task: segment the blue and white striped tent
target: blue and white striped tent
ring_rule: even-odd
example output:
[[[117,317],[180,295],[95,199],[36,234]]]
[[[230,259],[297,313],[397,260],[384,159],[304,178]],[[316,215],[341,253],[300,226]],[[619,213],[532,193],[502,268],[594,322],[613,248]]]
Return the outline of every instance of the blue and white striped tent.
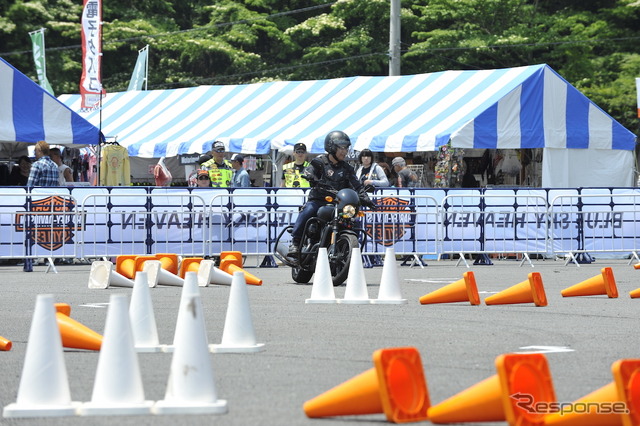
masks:
[[[111,93],[103,100],[102,127],[104,135],[117,137],[118,143],[127,147],[130,155],[149,158],[209,151],[214,140],[224,140],[228,151],[261,155],[302,141],[313,154],[323,152],[323,138],[330,130],[341,129],[351,136],[355,150],[368,148],[376,152],[404,152],[431,151],[451,141],[453,147],[502,149],[507,148],[589,149],[628,151],[634,150],[636,137],[545,64],[513,68],[473,71],[452,71],[393,77],[352,77],[326,80],[274,82],[245,85],[207,86],[179,89]],[[64,95],[58,98],[75,111],[80,111],[80,95]],[[94,111],[84,115],[94,126],[99,124],[100,112]]]
[[[0,145],[7,146],[25,145],[27,143],[35,143],[40,140],[45,140],[51,144],[60,145],[80,144],[85,145],[95,145],[99,143],[99,129],[62,103],[0,57]]]

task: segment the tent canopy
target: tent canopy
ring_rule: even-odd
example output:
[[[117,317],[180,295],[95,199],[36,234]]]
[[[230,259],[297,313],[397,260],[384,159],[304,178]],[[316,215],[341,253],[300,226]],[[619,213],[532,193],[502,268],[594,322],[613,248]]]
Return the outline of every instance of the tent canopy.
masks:
[[[99,129],[76,113],[0,57],[0,150],[6,155],[12,156],[27,145],[43,140],[55,145],[69,145],[73,144],[90,145],[99,143]]]
[[[223,140],[229,151],[247,154],[265,154],[272,150],[303,141],[312,153],[323,153],[323,138],[330,130],[339,129],[350,135],[356,150],[367,148],[377,152],[399,152],[432,151],[450,141],[455,148],[585,148],[634,150],[635,136],[598,107],[545,64],[514,68],[473,71],[448,71],[426,74],[391,77],[352,77],[326,80],[275,82],[245,85],[209,86],[167,90],[135,91],[108,94],[103,103],[102,128],[105,135],[117,137],[118,143],[127,147],[130,155],[150,158],[209,151],[214,140]],[[80,95],[62,95],[59,99],[75,111],[80,111]],[[101,113],[94,111],[84,115],[92,123],[98,126]]]

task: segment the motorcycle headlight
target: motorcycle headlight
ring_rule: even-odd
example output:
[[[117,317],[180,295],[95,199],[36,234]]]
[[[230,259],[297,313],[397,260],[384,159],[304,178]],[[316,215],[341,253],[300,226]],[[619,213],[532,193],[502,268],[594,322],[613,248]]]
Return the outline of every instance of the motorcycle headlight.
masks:
[[[348,204],[350,205],[346,205],[343,209],[343,214],[342,214],[344,218],[351,218],[355,216],[356,214],[356,210],[355,206]]]

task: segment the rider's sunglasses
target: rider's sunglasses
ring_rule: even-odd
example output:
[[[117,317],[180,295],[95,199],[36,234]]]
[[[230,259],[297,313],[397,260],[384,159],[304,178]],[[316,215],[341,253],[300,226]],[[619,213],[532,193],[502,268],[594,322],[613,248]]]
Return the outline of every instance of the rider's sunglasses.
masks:
[[[223,148],[219,148],[221,149],[216,149],[215,152],[222,153],[226,152],[225,151],[225,149]]]
[[[303,154],[306,152],[302,150],[296,150],[295,153],[298,154]]]
[[[198,177],[198,180],[208,180],[210,179],[206,176],[202,176]]]

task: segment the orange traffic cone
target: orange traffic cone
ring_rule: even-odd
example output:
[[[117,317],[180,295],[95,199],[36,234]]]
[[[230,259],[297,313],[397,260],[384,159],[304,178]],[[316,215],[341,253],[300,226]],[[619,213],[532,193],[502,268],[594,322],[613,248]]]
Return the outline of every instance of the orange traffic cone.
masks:
[[[1,336],[0,337],[0,351],[10,351],[12,347],[12,342],[9,340]]]
[[[640,269],[640,263],[638,263],[634,265],[634,269]]]
[[[545,425],[576,426],[632,426],[640,424],[640,410],[638,404],[638,376],[640,372],[640,359],[623,359],[612,363],[612,370],[614,381],[570,404],[563,404],[558,412],[545,416]]]
[[[247,284],[256,285],[262,285],[262,280],[251,274],[247,272],[242,269],[242,253],[238,251],[226,251],[220,253],[220,262],[219,269],[233,276],[234,272],[239,271],[244,273]]]
[[[196,257],[191,258],[184,258],[180,264],[179,274],[184,280],[186,272],[196,272],[198,277],[198,285],[201,287],[205,287],[211,284],[222,284],[231,285],[233,280],[232,276],[216,267],[214,265],[212,260]]]
[[[629,292],[630,297],[633,298],[640,298],[640,288],[633,290]]]
[[[433,423],[451,423],[497,421],[507,421],[511,426],[524,424],[531,425],[542,425],[546,413],[535,410],[535,404],[555,402],[556,398],[546,357],[541,354],[504,354],[497,357],[495,362],[497,374],[486,379],[438,404],[431,407],[428,412],[429,420]],[[522,398],[526,400],[526,404],[521,403]]]
[[[62,346],[66,348],[72,348],[99,351],[102,343],[102,336],[84,325],[72,319],[68,316],[60,312],[56,312],[56,319],[61,334]]]
[[[136,269],[135,266],[135,259],[139,255],[120,255],[116,257],[116,272],[126,277],[126,278],[133,279],[135,276]]]
[[[419,298],[421,304],[447,303],[458,302],[464,302],[469,301],[473,305],[480,305],[480,300],[474,275],[472,271],[468,271],[463,274],[463,278],[425,295]]]
[[[427,413],[430,403],[426,382],[419,353],[415,348],[410,347],[381,349],[374,352],[373,357],[374,367],[310,400],[304,403],[303,408],[307,416],[311,418],[366,414],[384,413],[389,421],[397,423],[427,420]]]
[[[54,305],[55,311],[63,314],[67,316],[70,316],[71,310],[71,308],[69,304],[63,303],[54,303]]]
[[[536,306],[547,306],[547,300],[540,273],[536,272],[528,273],[528,280],[523,281],[494,295],[487,297],[485,300],[486,305],[510,304],[529,303],[535,303]]]
[[[178,275],[179,263],[178,255],[173,253],[157,253],[155,256],[157,260],[161,260],[162,268],[172,273]]]
[[[136,256],[134,260],[134,264],[135,272],[143,271],[145,266],[145,262],[149,260],[152,260],[159,261],[159,260],[156,256],[152,255],[146,255],[142,256]],[[160,266],[160,268],[166,270],[164,266],[161,261]]]
[[[606,267],[601,269],[601,274],[576,284],[561,291],[563,297],[602,295],[606,294],[610,298],[618,298],[618,293],[616,283],[613,273],[612,268]]]
[[[202,257],[187,257],[189,258],[184,258],[180,264],[178,275],[184,279],[186,272],[198,272],[200,265],[201,261],[204,260]]]

